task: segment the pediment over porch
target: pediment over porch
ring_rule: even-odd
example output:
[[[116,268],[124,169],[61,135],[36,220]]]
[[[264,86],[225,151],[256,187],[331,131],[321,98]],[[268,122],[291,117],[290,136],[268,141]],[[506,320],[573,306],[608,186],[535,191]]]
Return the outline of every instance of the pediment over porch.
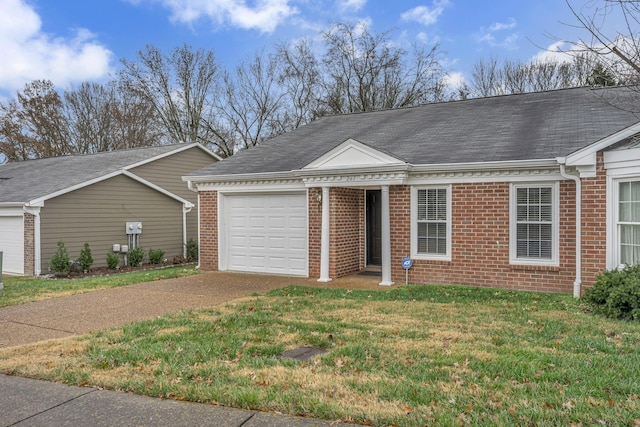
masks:
[[[319,170],[334,170],[360,168],[375,167],[394,166],[407,165],[404,161],[368,146],[356,140],[350,138],[331,150],[310,163],[301,169],[302,171]]]

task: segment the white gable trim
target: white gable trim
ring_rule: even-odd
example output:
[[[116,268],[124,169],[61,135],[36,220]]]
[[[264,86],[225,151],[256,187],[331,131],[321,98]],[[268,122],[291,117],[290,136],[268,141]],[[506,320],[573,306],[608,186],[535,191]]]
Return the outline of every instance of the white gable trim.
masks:
[[[301,169],[302,171],[317,170],[335,170],[373,167],[403,165],[407,163],[385,153],[381,152],[355,140],[350,138],[341,144],[310,163]]]
[[[123,167],[124,170],[130,170],[135,168],[158,160],[192,148],[196,147],[202,150],[217,160],[222,160],[222,158],[216,154],[205,147],[198,143],[194,143],[190,144],[187,144],[165,153],[155,156],[151,158],[140,161]]]
[[[181,203],[187,207],[194,207],[193,203],[186,200],[132,173],[125,170],[120,170],[102,176],[58,191],[35,199],[33,199],[24,204],[26,206],[44,206],[44,202],[51,199],[89,186],[120,175],[126,176],[175,200]]]
[[[636,134],[640,132],[640,123],[637,123],[600,140],[563,158],[559,159],[559,163],[563,163],[569,166],[575,166],[581,174],[581,177],[595,177],[596,153],[612,145]]]

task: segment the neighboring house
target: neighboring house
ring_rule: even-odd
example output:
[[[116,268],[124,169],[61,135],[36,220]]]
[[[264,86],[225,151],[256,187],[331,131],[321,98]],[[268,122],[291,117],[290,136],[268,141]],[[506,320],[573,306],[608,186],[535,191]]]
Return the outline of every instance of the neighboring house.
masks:
[[[175,144],[85,155],[73,155],[8,163],[0,167],[0,251],[4,252],[3,273],[31,275],[47,274],[50,257],[56,252],[58,240],[64,242],[72,259],[77,257],[85,241],[89,243],[95,260],[94,266],[106,266],[106,254],[112,251],[114,244],[126,245],[129,241],[125,229],[126,222],[143,223],[138,245],[147,250],[151,248],[163,250],[168,258],[183,255],[187,238],[197,238],[197,212],[193,208],[197,202],[197,195],[181,180],[181,176],[217,161],[219,157],[199,144]]]
[[[626,88],[577,88],[564,90],[447,102],[395,110],[326,117],[184,177],[200,194],[200,262],[203,269],[276,273],[313,277],[323,281],[356,272],[370,265],[381,265],[381,286],[405,281],[402,259],[410,256],[414,263],[408,274],[410,283],[455,284],[581,294],[581,284],[590,285],[600,271],[640,261],[640,142],[640,119],[623,107],[625,102],[634,102],[638,94]]]

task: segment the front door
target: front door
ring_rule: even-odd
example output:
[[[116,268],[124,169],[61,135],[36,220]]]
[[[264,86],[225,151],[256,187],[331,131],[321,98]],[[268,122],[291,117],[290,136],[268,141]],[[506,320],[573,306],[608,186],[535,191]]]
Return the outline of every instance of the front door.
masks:
[[[381,190],[368,190],[366,193],[366,234],[367,248],[366,265],[381,265],[382,259],[381,218]]]

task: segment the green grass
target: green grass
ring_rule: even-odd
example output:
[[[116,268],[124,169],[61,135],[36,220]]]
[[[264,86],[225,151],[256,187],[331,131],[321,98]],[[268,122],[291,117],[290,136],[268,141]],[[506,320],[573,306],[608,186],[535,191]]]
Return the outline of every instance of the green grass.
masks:
[[[172,267],[162,269],[139,271],[135,272],[74,279],[56,279],[10,276],[3,276],[4,290],[0,290],[0,307],[19,304],[101,289],[111,288],[138,283],[184,276],[199,273],[192,264],[188,266]]]
[[[182,312],[87,337],[0,351],[0,371],[82,385],[93,385],[153,396],[219,404],[334,420],[354,421],[378,426],[461,425],[598,425],[627,426],[640,425],[640,324],[608,320],[588,314],[569,295],[552,295],[460,287],[406,286],[379,292],[291,287],[206,310]],[[307,363],[277,357],[285,350],[311,345],[328,351]]]

